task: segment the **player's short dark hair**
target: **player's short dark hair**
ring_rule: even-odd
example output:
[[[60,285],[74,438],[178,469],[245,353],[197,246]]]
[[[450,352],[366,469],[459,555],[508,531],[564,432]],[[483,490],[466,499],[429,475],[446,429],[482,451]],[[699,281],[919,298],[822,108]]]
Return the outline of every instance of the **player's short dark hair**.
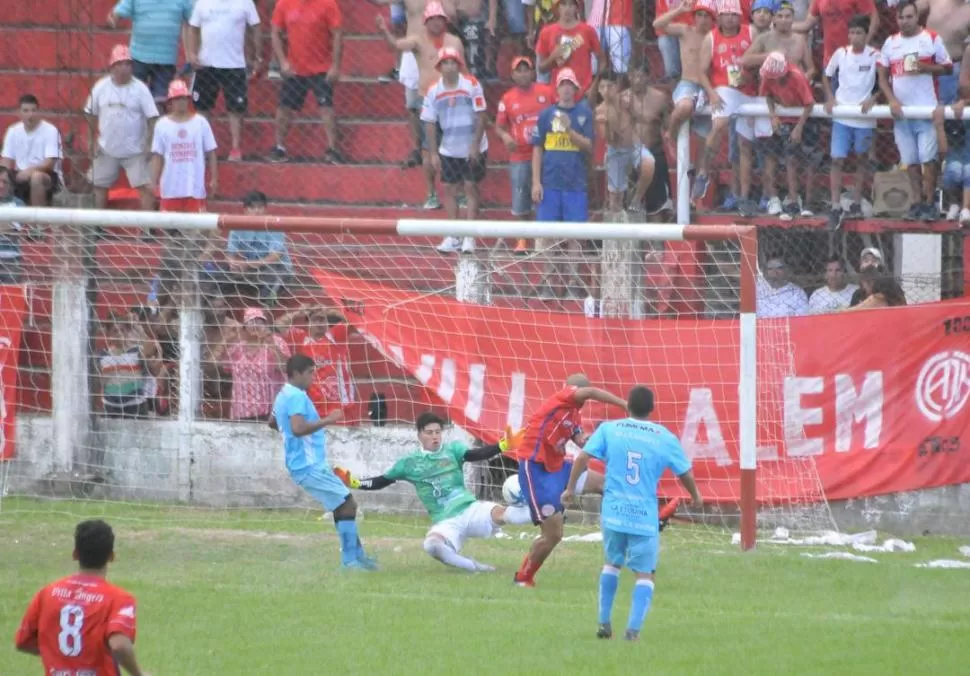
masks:
[[[848,24],[848,29],[851,30],[854,28],[860,29],[868,34],[871,23],[870,17],[866,15],[855,15],[850,20]]]
[[[268,202],[267,196],[262,192],[254,189],[246,194],[243,199],[243,205],[245,208],[260,207],[265,207]]]
[[[20,96],[18,103],[18,107],[27,104],[32,104],[39,107],[39,102],[36,96],[32,94],[28,93]]]
[[[629,392],[627,405],[629,414],[634,417],[639,418],[647,418],[653,410],[654,406],[654,394],[647,386],[635,386]]]
[[[286,363],[286,372],[288,379],[294,376],[305,372],[314,368],[315,364],[314,360],[306,355],[297,354],[290,357]]]
[[[834,263],[839,263],[840,269],[844,272],[846,269],[845,263],[841,256],[837,255],[834,255],[827,258],[824,262],[825,269],[829,264]]]
[[[114,534],[110,525],[102,519],[82,521],[76,525],[74,537],[74,546],[79,564],[82,569],[97,570],[106,566],[113,552],[114,540]]]
[[[897,7],[897,16],[901,16],[904,10],[909,7],[912,7],[916,13],[918,19],[920,12],[917,3],[913,0],[902,0]]]
[[[419,415],[416,420],[416,428],[418,432],[422,432],[428,425],[437,424],[443,428],[447,422],[442,417],[432,412],[428,411]]]

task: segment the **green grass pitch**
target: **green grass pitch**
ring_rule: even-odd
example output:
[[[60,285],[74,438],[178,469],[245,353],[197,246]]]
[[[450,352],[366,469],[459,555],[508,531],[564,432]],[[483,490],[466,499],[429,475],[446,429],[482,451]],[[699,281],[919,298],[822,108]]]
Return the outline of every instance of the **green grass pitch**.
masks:
[[[728,537],[675,526],[664,533],[655,600],[639,644],[595,639],[600,544],[564,542],[537,578],[539,586],[533,590],[515,588],[510,581],[529,540],[470,541],[465,551],[500,568],[496,574],[470,575],[452,571],[429,559],[421,548],[424,524],[371,514],[361,523],[362,538],[383,564],[380,573],[341,573],[337,568],[337,543],[330,523],[317,521],[318,514],[290,512],[214,512],[86,503],[41,503],[6,499],[0,513],[0,675],[15,676],[43,673],[38,659],[16,653],[11,642],[23,611],[38,587],[73,570],[70,558],[73,526],[80,518],[105,517],[116,528],[116,559],[108,578],[134,593],[139,601],[137,652],[142,665],[152,676],[354,674],[956,674],[970,670],[970,570],[915,569],[914,563],[935,558],[960,558],[956,539],[918,539],[915,554],[873,554],[879,564],[805,559],[800,548],[764,546],[746,554],[729,545]],[[613,623],[622,635],[633,581],[624,573]]]

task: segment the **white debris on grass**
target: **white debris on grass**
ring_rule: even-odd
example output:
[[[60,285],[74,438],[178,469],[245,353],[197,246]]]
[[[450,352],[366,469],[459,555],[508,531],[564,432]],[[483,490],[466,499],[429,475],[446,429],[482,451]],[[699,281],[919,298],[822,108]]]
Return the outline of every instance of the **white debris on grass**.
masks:
[[[563,538],[563,542],[589,542],[598,543],[603,541],[602,532],[595,532],[582,535],[574,535]]]
[[[852,548],[857,551],[866,552],[911,552],[915,551],[915,545],[910,542],[893,538],[885,540],[881,545],[877,544],[873,545],[858,543],[853,543]]]
[[[970,562],[961,560],[953,560],[944,559],[940,560],[934,560],[924,563],[915,564],[915,567],[922,568],[935,568],[958,569],[970,569]]]
[[[811,535],[799,538],[793,538],[787,528],[778,527],[769,538],[758,541],[765,544],[772,544],[806,546],[836,546],[851,547],[857,551],[864,552],[915,552],[915,545],[910,542],[893,538],[888,539],[877,545],[877,531],[871,530],[854,534],[850,534],[833,531],[823,531],[817,535]],[[732,536],[732,544],[736,545],[740,544],[740,534],[735,532]]]
[[[512,536],[500,530],[499,530],[492,536],[496,539],[512,539]]]
[[[805,552],[801,553],[802,557],[817,559],[831,559],[852,561],[856,562],[879,563],[876,559],[869,557],[853,554],[849,552],[839,551],[830,551],[832,552],[817,553]]]
[[[963,556],[970,557],[970,546],[961,546],[960,548],[959,546],[959,551]]]

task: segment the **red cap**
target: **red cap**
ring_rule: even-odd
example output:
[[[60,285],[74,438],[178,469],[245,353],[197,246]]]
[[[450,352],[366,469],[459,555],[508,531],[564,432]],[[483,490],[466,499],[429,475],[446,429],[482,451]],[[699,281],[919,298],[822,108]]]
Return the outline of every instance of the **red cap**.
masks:
[[[191,96],[191,93],[187,84],[183,79],[173,79],[170,84],[168,90],[167,99],[170,100],[178,98],[186,98]]]
[[[578,88],[581,87],[577,76],[571,68],[564,68],[559,71],[556,80],[556,85],[557,87],[564,82],[570,82]]]
[[[436,17],[441,17],[447,21],[448,17],[441,3],[437,1],[433,0],[427,3],[424,12],[423,19],[425,23],[430,19]]]
[[[132,61],[132,58],[129,47],[123,44],[117,44],[111,50],[109,62],[109,67],[121,62]]]
[[[767,55],[760,69],[760,76],[764,79],[776,79],[785,75],[788,71],[788,65],[786,57],[783,52],[772,52]]]
[[[514,72],[522,63],[527,64],[530,68],[534,68],[534,65],[531,59],[527,56],[522,56],[515,57],[512,61],[511,68]]]
[[[716,0],[697,0],[692,13],[707,12],[714,18],[718,13],[718,9]]]
[[[454,60],[458,62],[460,66],[464,67],[464,60],[461,51],[452,47],[443,47],[438,52],[435,66],[437,69],[444,60]]]

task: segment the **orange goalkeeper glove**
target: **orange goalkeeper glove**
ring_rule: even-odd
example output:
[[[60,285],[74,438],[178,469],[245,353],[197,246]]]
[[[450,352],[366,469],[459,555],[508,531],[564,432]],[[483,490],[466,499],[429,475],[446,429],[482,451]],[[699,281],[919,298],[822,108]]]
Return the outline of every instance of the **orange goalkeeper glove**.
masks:
[[[507,426],[503,436],[499,441],[499,447],[502,453],[513,453],[520,444],[524,436],[525,428],[514,432],[511,426]]]
[[[353,476],[350,470],[337,466],[336,465],[333,469],[335,475],[349,488],[355,489],[360,487],[360,481]]]

